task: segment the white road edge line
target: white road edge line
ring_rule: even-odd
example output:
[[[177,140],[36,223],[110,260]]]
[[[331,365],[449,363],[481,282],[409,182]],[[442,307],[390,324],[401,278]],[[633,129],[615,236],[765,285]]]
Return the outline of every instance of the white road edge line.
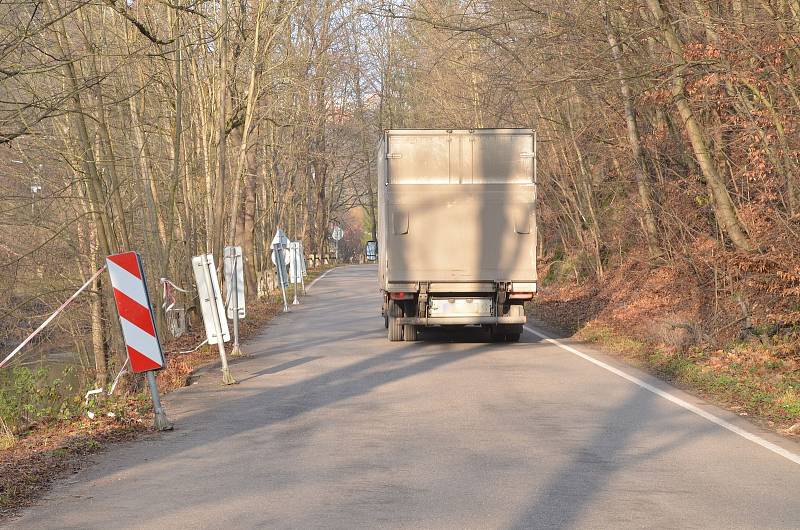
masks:
[[[313,280],[311,284],[307,287],[306,291],[308,291],[312,289],[317,282],[321,280],[328,274],[339,267],[335,267],[326,271],[322,274]]]
[[[682,399],[665,391],[655,387],[642,380],[578,350],[540,332],[525,324],[524,329],[547,342],[551,343],[606,370],[635,384],[640,387],[732,432],[751,442],[759,445],[795,463],[800,465],[800,456],[759,436],[741,428]]]

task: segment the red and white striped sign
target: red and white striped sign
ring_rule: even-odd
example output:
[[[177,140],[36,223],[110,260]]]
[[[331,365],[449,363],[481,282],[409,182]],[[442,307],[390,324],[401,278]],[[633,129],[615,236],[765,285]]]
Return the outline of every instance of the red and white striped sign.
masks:
[[[137,373],[164,368],[163,352],[156,333],[154,318],[148,295],[140,256],[135,252],[126,252],[109,256],[106,259],[123,333],[132,370]]]

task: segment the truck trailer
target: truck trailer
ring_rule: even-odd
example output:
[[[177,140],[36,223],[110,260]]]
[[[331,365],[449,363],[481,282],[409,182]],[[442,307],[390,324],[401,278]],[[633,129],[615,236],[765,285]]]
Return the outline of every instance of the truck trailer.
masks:
[[[488,329],[492,339],[498,341],[518,341],[526,320],[524,302],[532,299],[537,287],[536,254],[537,249],[536,202],[536,138],[533,129],[428,130],[396,129],[385,131],[378,148],[378,251],[379,285],[383,299],[382,312],[390,341],[416,341],[421,328],[437,326],[481,326]]]

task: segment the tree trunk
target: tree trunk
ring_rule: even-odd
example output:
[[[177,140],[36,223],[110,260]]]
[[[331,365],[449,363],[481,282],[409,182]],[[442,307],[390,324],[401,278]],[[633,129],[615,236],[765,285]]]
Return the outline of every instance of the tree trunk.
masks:
[[[662,8],[660,0],[647,0],[647,4],[658,23],[660,29],[670,49],[675,66],[672,72],[671,91],[676,106],[683,122],[697,160],[710,189],[716,218],[735,246],[741,250],[753,251],[754,247],[739,220],[724,179],[714,161],[709,150],[706,134],[696,117],[688,101],[685,91],[685,76],[688,65],[683,58],[683,47],[668,15]]]
[[[221,259],[224,242],[224,210],[226,191],[226,163],[227,110],[228,76],[228,62],[227,57],[228,53],[229,27],[228,0],[221,0],[221,11],[222,19],[220,27],[221,34],[219,51],[220,59],[217,75],[217,118],[216,131],[217,135],[216,164],[216,180],[213,184],[212,251]]]
[[[640,135],[632,94],[622,64],[621,50],[615,33],[610,22],[607,1],[603,0],[603,17],[608,40],[611,50],[620,86],[624,109],[629,143],[636,168],[634,175],[638,191],[639,199],[643,214],[643,221],[649,252],[652,259],[661,254],[659,243],[657,222],[653,211],[651,185],[652,180],[649,173]]]

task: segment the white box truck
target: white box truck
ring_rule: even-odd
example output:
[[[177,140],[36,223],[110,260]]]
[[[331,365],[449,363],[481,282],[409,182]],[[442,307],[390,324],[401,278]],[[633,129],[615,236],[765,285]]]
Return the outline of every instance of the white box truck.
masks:
[[[532,298],[537,288],[536,258],[537,232],[535,209],[536,199],[536,132],[528,129],[417,130],[385,130],[378,153],[378,256],[380,289],[383,297],[383,314],[390,341],[416,341],[420,328],[434,326],[484,326],[494,340],[518,341],[525,321],[524,302]]]

